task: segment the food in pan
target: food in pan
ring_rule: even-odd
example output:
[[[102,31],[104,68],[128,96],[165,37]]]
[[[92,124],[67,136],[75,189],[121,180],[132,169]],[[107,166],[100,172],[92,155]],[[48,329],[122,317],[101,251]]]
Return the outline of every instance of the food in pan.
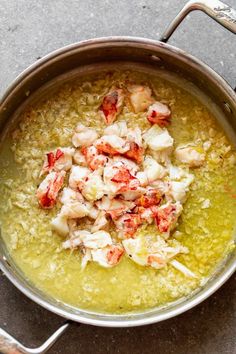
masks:
[[[76,80],[62,85],[54,92],[27,107],[13,126],[9,127],[1,146],[1,222],[2,232],[10,253],[29,279],[43,290],[63,301],[74,306],[101,312],[121,313],[146,309],[163,305],[190,294],[202,285],[233,248],[234,215],[236,210],[235,196],[236,190],[236,156],[232,146],[210,111],[199,99],[178,84],[160,76],[154,77],[139,72],[115,71]]]

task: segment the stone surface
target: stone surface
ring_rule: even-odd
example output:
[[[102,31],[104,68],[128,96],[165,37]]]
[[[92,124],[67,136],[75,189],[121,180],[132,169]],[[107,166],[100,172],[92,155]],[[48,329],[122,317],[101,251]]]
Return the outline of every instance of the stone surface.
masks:
[[[40,0],[0,0],[0,61],[1,65],[0,84],[0,94],[21,71],[40,57],[59,47],[81,40],[96,37],[114,35],[130,35],[158,39],[165,27],[186,1],[180,0],[119,0],[69,0],[52,0],[48,1]],[[49,352],[51,354],[104,353],[139,354],[151,353],[176,354],[236,354],[235,332],[236,324],[236,288],[234,275],[214,296],[195,308],[171,320],[148,326],[126,329],[113,329],[97,328],[84,325],[72,327]],[[188,51],[206,62],[226,79],[234,88],[236,84],[236,37],[201,13],[192,13],[172,37],[170,43]],[[63,322],[61,318],[50,313],[29,300],[10,284],[4,275],[0,275],[0,325],[29,346],[37,346]],[[228,0],[228,4],[236,6],[235,0]]]

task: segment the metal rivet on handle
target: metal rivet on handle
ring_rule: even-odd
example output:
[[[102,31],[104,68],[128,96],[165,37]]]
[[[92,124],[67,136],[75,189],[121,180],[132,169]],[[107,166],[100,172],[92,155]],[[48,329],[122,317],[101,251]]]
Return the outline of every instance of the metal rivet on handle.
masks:
[[[151,58],[155,61],[160,61],[163,60],[159,57],[155,55],[151,55]]]
[[[232,114],[233,112],[233,111],[229,103],[228,102],[224,102],[224,108],[227,112]]]

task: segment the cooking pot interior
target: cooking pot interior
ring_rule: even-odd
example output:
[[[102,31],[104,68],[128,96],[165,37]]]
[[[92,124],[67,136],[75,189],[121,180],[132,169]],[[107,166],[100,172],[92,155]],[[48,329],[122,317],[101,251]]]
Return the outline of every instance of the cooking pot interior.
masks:
[[[4,126],[10,124],[11,119],[16,120],[20,113],[26,106],[43,97],[63,83],[85,75],[117,69],[128,69],[140,71],[155,75],[159,75],[190,91],[206,104],[216,117],[234,145],[236,141],[236,111],[235,94],[223,80],[204,64],[200,65],[198,61],[175,48],[162,43],[135,39],[125,41],[111,39],[107,41],[103,40],[91,41],[79,45],[73,45],[57,52],[39,61],[22,74],[9,89],[3,98],[0,108],[0,122],[2,131],[5,131]],[[134,313],[126,315],[120,315],[100,314],[82,310],[62,303],[39,290],[26,279],[9,254],[3,241],[0,241],[0,260],[2,268],[10,279],[22,292],[41,305],[58,314],[76,321],[98,325],[119,327],[145,324],[160,321],[178,314],[194,306],[215,291],[234,271],[236,264],[236,252],[232,253],[216,271],[203,287],[187,298],[179,300],[167,306],[150,310],[142,313]]]

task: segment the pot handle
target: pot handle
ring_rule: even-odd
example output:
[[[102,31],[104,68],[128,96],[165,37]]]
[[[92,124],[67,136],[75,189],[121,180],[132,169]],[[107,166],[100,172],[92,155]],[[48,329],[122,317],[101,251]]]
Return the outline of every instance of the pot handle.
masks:
[[[190,0],[177,15],[173,21],[169,25],[159,40],[163,42],[167,42],[173,33],[185,17],[192,11],[196,10],[200,10],[204,12],[227,29],[231,31],[232,33],[236,34],[236,11],[228,5],[218,0]]]
[[[57,340],[66,330],[70,324],[70,322],[66,322],[47,339],[45,343],[43,343],[40,347],[36,348],[28,348],[24,346],[14,338],[5,331],[4,330],[0,328],[0,353],[3,354],[42,354],[47,352],[47,351]]]

